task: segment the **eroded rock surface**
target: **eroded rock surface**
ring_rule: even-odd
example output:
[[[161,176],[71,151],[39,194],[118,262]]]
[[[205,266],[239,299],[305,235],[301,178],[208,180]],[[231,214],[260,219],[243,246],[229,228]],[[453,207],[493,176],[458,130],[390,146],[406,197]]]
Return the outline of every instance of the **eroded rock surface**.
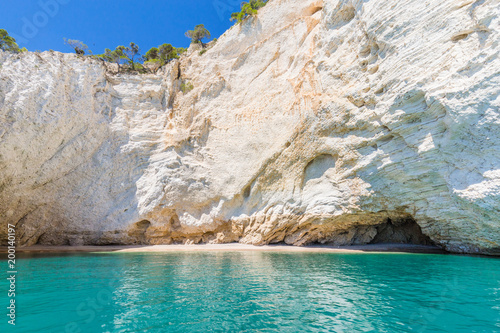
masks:
[[[500,253],[500,111],[499,5],[495,0],[468,1],[372,0],[364,1],[272,0],[257,15],[230,29],[202,56],[197,50],[163,68],[157,75],[115,75],[98,61],[57,53],[0,54],[0,221],[16,225],[20,244],[158,244],[238,241],[252,244],[285,243],[299,245],[315,242],[340,245],[390,241],[414,243],[433,242],[453,252]],[[0,233],[5,241],[6,227]]]

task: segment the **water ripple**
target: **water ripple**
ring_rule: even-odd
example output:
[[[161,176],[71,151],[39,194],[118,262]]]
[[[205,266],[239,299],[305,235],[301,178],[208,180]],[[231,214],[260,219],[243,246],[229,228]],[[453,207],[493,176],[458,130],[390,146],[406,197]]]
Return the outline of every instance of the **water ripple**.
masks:
[[[234,253],[96,254],[23,258],[19,259],[18,332],[64,332],[73,329],[77,332],[375,332],[500,332],[500,266],[497,258],[438,255],[386,254],[354,254],[235,252]]]

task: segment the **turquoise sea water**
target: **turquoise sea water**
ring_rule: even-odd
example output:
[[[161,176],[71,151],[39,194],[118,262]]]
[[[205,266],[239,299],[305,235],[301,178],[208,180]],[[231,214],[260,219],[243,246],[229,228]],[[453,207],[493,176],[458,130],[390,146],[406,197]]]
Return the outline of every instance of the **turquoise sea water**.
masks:
[[[419,254],[345,254],[246,252],[213,252],[209,253],[80,254],[72,255],[31,256],[18,259],[17,304],[17,324],[15,328],[8,326],[5,314],[0,325],[0,332],[361,332],[500,332],[500,258]],[[3,280],[1,285],[2,305],[7,305],[7,282]]]

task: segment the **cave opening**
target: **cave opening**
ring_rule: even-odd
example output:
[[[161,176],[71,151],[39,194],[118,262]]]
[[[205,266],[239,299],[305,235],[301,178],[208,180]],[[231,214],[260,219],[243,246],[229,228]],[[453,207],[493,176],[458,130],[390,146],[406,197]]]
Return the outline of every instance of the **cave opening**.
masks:
[[[430,238],[423,233],[421,228],[413,217],[408,216],[408,217],[388,218],[382,223],[375,226],[376,232],[375,237],[367,244],[397,243],[403,244],[426,245],[435,245]]]
[[[296,245],[321,244],[333,246],[353,246],[379,244],[399,244],[414,245],[437,246],[427,235],[425,235],[415,219],[411,215],[405,214],[391,214],[383,213],[384,217],[379,213],[372,214],[355,215],[340,217],[328,222],[324,220],[315,225],[308,224],[306,229],[300,229],[293,234],[287,237],[286,243]]]

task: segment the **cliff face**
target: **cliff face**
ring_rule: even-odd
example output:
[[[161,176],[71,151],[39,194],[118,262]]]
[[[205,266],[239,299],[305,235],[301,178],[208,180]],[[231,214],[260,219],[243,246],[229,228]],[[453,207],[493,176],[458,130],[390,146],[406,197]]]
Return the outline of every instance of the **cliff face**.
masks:
[[[174,242],[241,242],[255,244],[282,242],[298,245],[314,242],[342,245],[387,241],[423,243],[431,241],[455,252],[500,253],[500,108],[499,7],[495,0],[466,1],[328,0],[272,0],[258,15],[227,31],[208,52],[200,56],[197,50],[165,67],[158,75],[114,75],[97,61],[59,53],[0,54],[0,203],[1,239],[6,240],[6,223],[15,224],[21,244],[166,244]]]

